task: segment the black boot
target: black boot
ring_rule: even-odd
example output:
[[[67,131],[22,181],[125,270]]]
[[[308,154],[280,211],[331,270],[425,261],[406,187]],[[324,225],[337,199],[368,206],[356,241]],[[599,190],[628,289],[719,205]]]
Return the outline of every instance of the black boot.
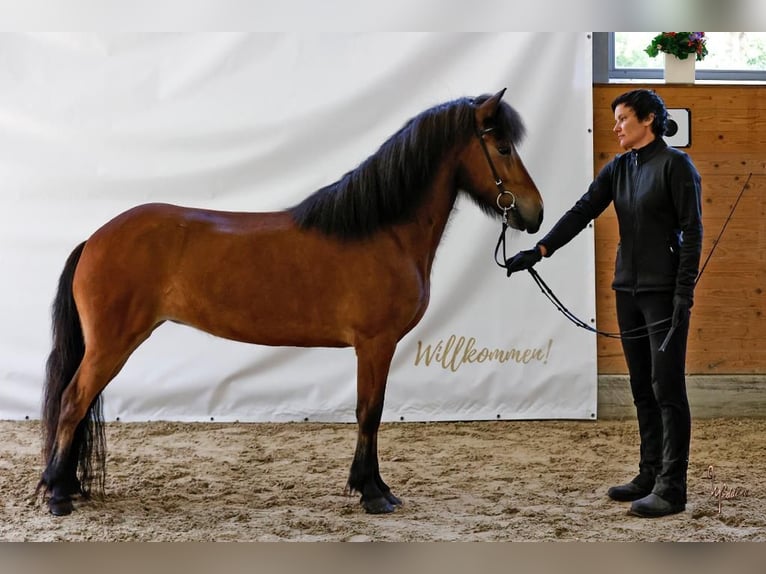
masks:
[[[673,503],[668,501],[656,494],[652,493],[640,499],[633,502],[628,513],[632,515],[644,518],[652,518],[675,514],[679,513],[685,510],[685,504],[681,503]]]
[[[676,506],[683,506],[687,500],[687,477],[691,427],[688,403],[677,404],[671,403],[663,409],[663,419],[665,431],[663,439],[663,459],[661,468],[657,474],[653,492],[663,499],[670,502]]]
[[[608,489],[607,494],[612,500],[623,502],[635,501],[644,497],[651,493],[654,486],[654,478],[648,474],[641,473],[632,480],[625,484],[617,486],[613,486]]]

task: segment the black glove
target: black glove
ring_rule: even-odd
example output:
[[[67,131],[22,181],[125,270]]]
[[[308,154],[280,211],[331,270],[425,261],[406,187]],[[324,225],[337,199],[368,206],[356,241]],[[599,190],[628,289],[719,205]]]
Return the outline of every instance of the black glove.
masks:
[[[675,328],[682,324],[689,319],[690,313],[690,309],[693,303],[689,298],[678,295],[675,295],[673,301],[673,310],[671,328]]]
[[[532,267],[543,258],[539,245],[536,245],[533,249],[521,251],[511,258],[506,261],[507,276],[509,276],[515,272],[528,269]]]

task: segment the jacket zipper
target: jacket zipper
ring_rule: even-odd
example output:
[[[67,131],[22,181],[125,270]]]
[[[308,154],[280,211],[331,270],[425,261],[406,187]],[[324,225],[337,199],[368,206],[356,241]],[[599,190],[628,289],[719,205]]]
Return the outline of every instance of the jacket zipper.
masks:
[[[634,150],[631,153],[631,159],[634,166],[633,185],[630,191],[630,202],[632,218],[633,238],[633,247],[631,251],[633,278],[633,286],[632,293],[634,297],[637,292],[637,288],[638,274],[636,264],[637,228],[637,220],[635,207],[636,203],[636,194],[638,186],[639,173],[638,152]]]

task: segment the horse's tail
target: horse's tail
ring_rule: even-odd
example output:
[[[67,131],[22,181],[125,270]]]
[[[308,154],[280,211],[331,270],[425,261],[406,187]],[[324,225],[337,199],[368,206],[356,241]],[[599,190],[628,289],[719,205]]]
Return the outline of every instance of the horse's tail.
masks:
[[[43,459],[49,464],[55,452],[57,430],[61,409],[62,395],[72,380],[84,356],[85,348],[83,333],[79,315],[73,295],[73,277],[85,245],[84,241],[74,249],[67,260],[60,278],[56,295],[52,307],[52,348],[46,364],[46,380],[44,389],[42,413]],[[84,419],[77,426],[70,451],[66,457],[68,464],[76,465],[81,493],[86,496],[90,495],[93,486],[98,493],[103,492],[105,472],[105,440],[101,396],[100,393],[91,404]]]

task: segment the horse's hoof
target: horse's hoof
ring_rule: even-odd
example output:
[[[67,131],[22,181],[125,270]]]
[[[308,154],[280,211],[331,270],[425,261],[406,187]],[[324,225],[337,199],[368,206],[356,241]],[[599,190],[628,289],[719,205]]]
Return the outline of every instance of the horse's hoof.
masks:
[[[63,516],[71,514],[73,510],[73,504],[70,498],[56,500],[52,499],[48,501],[49,510],[52,515],[57,516]]]
[[[401,500],[390,492],[385,493],[384,495],[386,499],[387,499],[389,503],[395,506],[402,506],[403,504]]]
[[[369,500],[363,500],[362,504],[366,512],[370,514],[382,514],[394,512],[395,508],[384,496]]]

